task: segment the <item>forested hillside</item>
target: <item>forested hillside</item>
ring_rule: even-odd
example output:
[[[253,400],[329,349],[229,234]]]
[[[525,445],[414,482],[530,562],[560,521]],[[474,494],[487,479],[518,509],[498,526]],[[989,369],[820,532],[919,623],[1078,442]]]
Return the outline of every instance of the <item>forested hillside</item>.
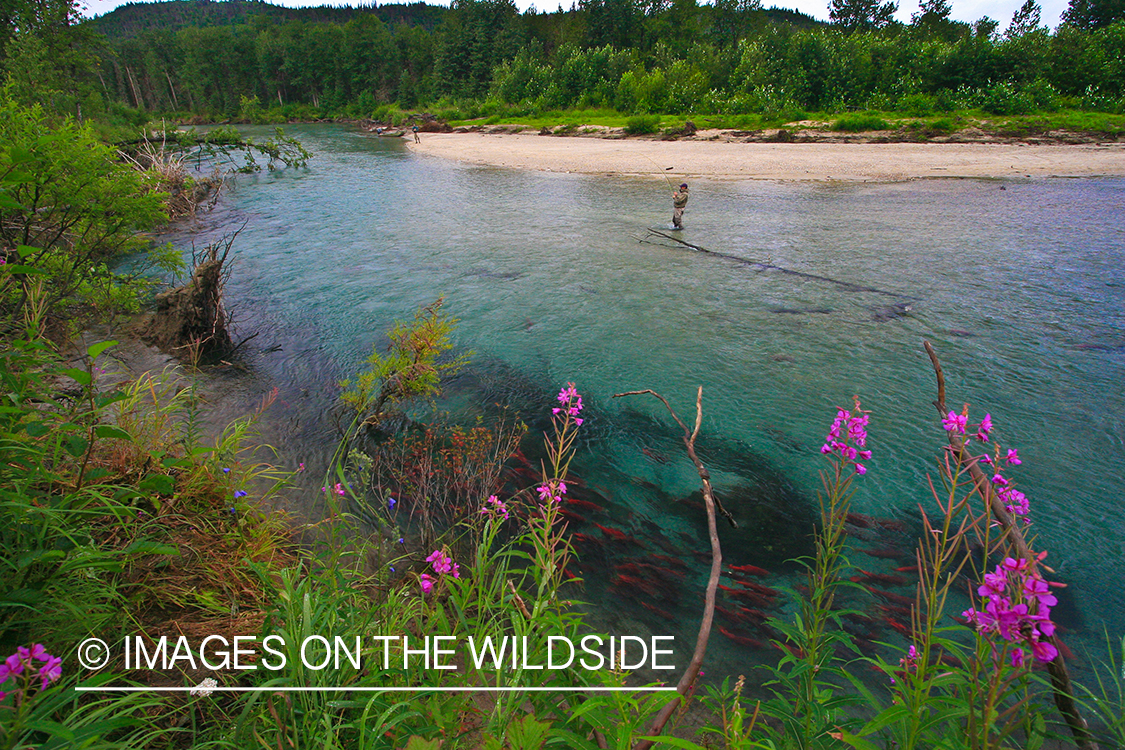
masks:
[[[952,21],[946,0],[929,0],[906,26],[891,19],[895,5],[833,0],[829,25],[792,11],[762,9],[756,0],[717,0],[710,6],[691,0],[584,0],[569,10],[519,13],[512,0],[457,0],[450,9],[418,4],[375,7],[286,9],[255,0],[174,0],[164,3],[127,5],[86,25],[108,37],[101,51],[98,95],[139,110],[249,119],[272,107],[277,117],[364,116],[383,103],[411,107],[440,101],[526,114],[570,107],[607,107],[626,113],[736,114],[867,109],[928,113],[976,107],[1003,115],[1068,107],[1120,113],[1125,83],[1125,10],[1117,0],[1076,0],[1057,31],[1044,28],[1036,0],[1028,0],[1006,29],[988,17],[971,24]]]

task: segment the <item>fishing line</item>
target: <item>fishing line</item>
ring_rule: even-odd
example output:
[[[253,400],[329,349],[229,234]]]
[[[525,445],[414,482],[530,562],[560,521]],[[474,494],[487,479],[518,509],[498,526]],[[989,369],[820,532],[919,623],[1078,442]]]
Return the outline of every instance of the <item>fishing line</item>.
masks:
[[[666,181],[671,191],[675,193],[675,188],[666,173],[668,170],[672,170],[674,167],[663,168],[650,157],[642,153],[640,155],[650,161],[653,165],[657,167],[661,175]]]

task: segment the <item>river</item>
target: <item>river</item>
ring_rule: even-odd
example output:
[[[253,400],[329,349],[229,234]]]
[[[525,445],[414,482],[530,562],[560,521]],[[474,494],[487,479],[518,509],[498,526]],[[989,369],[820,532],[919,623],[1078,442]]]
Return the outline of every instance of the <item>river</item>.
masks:
[[[330,411],[341,379],[353,373],[392,324],[442,294],[458,319],[457,346],[475,352],[467,372],[450,385],[440,407],[468,420],[489,403],[506,403],[539,428],[558,388],[573,380],[588,407],[574,470],[606,509],[598,523],[622,529],[638,541],[628,549],[601,547],[589,553],[587,600],[608,603],[611,565],[651,554],[678,554],[691,563],[687,590],[705,581],[703,527],[688,498],[699,485],[672,423],[653,399],[612,400],[614,392],[652,387],[691,416],[696,386],[704,386],[703,457],[742,528],[722,531],[726,561],[774,569],[775,583],[794,584],[780,560],[806,551],[824,461],[818,450],[837,407],[849,407],[855,394],[871,412],[869,472],[856,482],[855,511],[917,527],[918,505],[935,510],[928,486],[945,438],[933,406],[935,379],[921,341],[932,341],[945,367],[950,408],[971,404],[970,420],[991,412],[998,438],[1024,460],[1012,474],[1031,501],[1034,534],[1066,588],[1056,615],[1077,643],[1098,649],[1103,627],[1120,637],[1125,605],[1116,567],[1125,557],[1125,387],[1125,179],[929,180],[890,184],[777,183],[693,180],[683,240],[737,257],[713,257],[666,242],[638,242],[648,227],[666,228],[671,216],[664,180],[537,173],[471,166],[414,155],[395,139],[378,139],[343,126],[302,126],[289,129],[315,155],[308,168],[238,177],[211,214],[165,238],[186,250],[238,228],[234,269],[226,291],[241,335],[258,334],[245,351],[251,374],[228,377],[219,411],[234,417],[274,385],[281,393],[265,431],[287,465],[323,466],[335,443]],[[687,637],[696,626],[700,597],[688,592],[655,613],[626,602],[601,608],[609,626],[642,626]],[[744,646],[717,638],[714,652],[733,666],[746,658]],[[757,261],[874,290],[866,291],[737,261]],[[890,531],[855,541],[858,547],[905,544]],[[856,553],[852,560],[871,571],[904,564]],[[289,498],[297,512],[316,515],[317,499]]]

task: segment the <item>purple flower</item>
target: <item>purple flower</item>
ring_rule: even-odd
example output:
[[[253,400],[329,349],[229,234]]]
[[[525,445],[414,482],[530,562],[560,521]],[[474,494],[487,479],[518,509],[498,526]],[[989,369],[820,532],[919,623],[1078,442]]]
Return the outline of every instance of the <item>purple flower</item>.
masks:
[[[298,470],[299,472],[303,472],[305,469],[305,464],[303,463],[299,463]]]
[[[1024,660],[1024,651],[1020,648],[1015,648],[1010,655],[1011,664],[1016,667],[1021,666]]]
[[[539,495],[539,499],[541,503],[550,504],[552,501],[556,503],[561,502],[561,496],[566,493],[566,484],[562,481],[557,479],[553,479],[536,488]]]
[[[41,681],[41,690],[45,690],[48,684],[58,679],[61,675],[62,670],[61,667],[62,660],[58,657],[48,655],[45,663],[41,668],[39,674]]]
[[[230,472],[230,468],[228,468],[225,467],[221,469],[224,474],[229,474]]]
[[[432,591],[434,584],[434,580],[429,574],[421,574],[419,579],[423,594],[428,594]]]
[[[452,559],[444,554],[443,550],[436,550],[424,559],[432,564],[433,570],[438,574],[454,572],[455,565],[452,563]],[[455,573],[453,577],[459,577]]]
[[[824,455],[830,456],[835,454],[843,458],[845,462],[855,463],[858,459],[869,460],[873,453],[866,449],[867,433],[870,417],[868,413],[862,410],[859,398],[855,397],[854,410],[850,411],[838,408],[836,416],[819,451]],[[856,463],[856,473],[862,475],[866,473],[866,466]]]
[[[510,514],[506,504],[500,501],[497,496],[493,495],[487,499],[480,512],[493,517],[499,517],[504,520],[508,520]]]
[[[996,473],[991,480],[992,483],[998,486],[1004,486],[1008,484],[1010,480],[1008,480],[1000,474]]]
[[[47,653],[45,647],[41,644],[34,644],[31,650],[22,646],[17,648],[17,656],[26,663],[33,658],[45,662]]]
[[[1018,458],[1018,453],[1016,449],[1010,449],[1007,451],[1007,455],[1004,460],[1011,465],[1019,465],[1023,462]]]
[[[239,498],[247,496],[248,492],[241,490],[236,490],[234,493],[234,498]]]
[[[960,434],[965,434],[967,425],[967,413],[960,414],[950,411],[947,416],[942,420],[944,428],[948,431]]]
[[[1028,568],[1029,564],[1028,560],[1023,558],[1018,559],[1006,557],[1001,564],[1004,568],[1011,571],[1022,572]]]
[[[985,574],[984,578],[984,582],[978,589],[978,594],[982,596],[1002,596],[1006,593],[1008,582],[1007,573],[1001,566],[997,566],[995,573]]]
[[[397,503],[396,499],[392,497],[388,499],[388,507],[389,509],[393,509]]]
[[[1025,598],[1039,603],[1041,611],[1044,607],[1054,607],[1057,603],[1057,599],[1054,595],[1050,593],[1050,586],[1048,582],[1034,576],[1026,576],[1023,581],[1023,590]]]
[[[564,413],[569,417],[573,417],[576,425],[580,427],[584,420],[578,416],[583,408],[582,398],[578,393],[574,383],[568,383],[567,386],[561,389],[557,397],[558,402],[563,406],[552,409],[552,414],[557,415]]]
[[[1011,513],[1022,516],[1026,516],[1029,512],[1029,503],[1025,494],[1011,487],[1003,487],[998,492],[1000,499],[1006,503],[1006,509]]]
[[[1058,656],[1058,649],[1049,642],[1034,640],[1032,643],[1032,650],[1036,660],[1044,663],[1052,661]]]

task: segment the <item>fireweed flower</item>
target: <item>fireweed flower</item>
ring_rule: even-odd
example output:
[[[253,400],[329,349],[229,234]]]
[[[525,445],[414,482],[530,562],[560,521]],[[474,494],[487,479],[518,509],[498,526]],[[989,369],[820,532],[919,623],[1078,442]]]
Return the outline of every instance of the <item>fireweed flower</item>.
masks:
[[[452,562],[451,558],[444,554],[444,550],[435,550],[431,555],[424,559],[428,562],[430,562],[435,573],[442,574],[449,573],[455,578],[459,578],[459,565]]]
[[[966,405],[962,413],[958,414],[952,411],[942,420],[944,428],[950,432],[955,432],[962,435],[966,433],[967,425],[967,412],[968,406]]]
[[[911,644],[905,657],[900,658],[900,667],[907,673],[914,673],[917,669],[917,663],[918,653],[915,645]],[[896,684],[895,676],[890,676],[890,684]]]
[[[821,449],[822,454],[828,456],[838,455],[847,463],[853,463],[857,474],[862,475],[866,473],[867,468],[856,460],[869,460],[872,454],[871,450],[866,450],[867,432],[870,417],[868,412],[862,411],[859,398],[854,397],[855,406],[851,411],[839,409],[826,437],[825,442]]]
[[[584,420],[579,415],[583,408],[582,398],[576,389],[575,384],[572,382],[560,390],[557,399],[561,406],[552,409],[552,413],[555,415],[565,414],[566,416],[573,417],[576,425],[581,426]]]
[[[500,501],[497,496],[493,495],[487,499],[480,512],[491,517],[498,517],[504,520],[508,520],[510,514],[506,504]]]
[[[439,576],[443,574],[450,574],[454,578],[459,578],[459,565],[452,562],[451,558],[445,554],[443,550],[436,550],[424,559],[430,563],[435,574]],[[419,575],[419,581],[424,595],[431,592],[438,578],[427,573]]]
[[[1057,648],[1042,639],[1051,637],[1055,631],[1055,625],[1050,619],[1050,608],[1057,603],[1057,598],[1050,593],[1051,583],[1042,579],[1027,559],[1006,558],[992,573],[984,575],[984,583],[976,590],[980,596],[988,598],[983,612],[971,608],[961,614],[982,634],[994,634],[1017,646],[1010,656],[1013,666],[1023,665],[1026,647],[1037,661],[1050,662],[1057,656]]]
[[[541,503],[561,502],[561,496],[566,494],[567,489],[564,481],[553,479],[536,488],[539,495],[539,499]]]
[[[47,652],[43,644],[35,644],[31,647],[18,647],[16,652],[0,663],[0,688],[10,679],[24,676],[24,687],[30,687],[34,679],[38,678],[38,690],[45,690],[48,685],[61,677],[61,658],[53,656]],[[0,690],[0,701],[12,693],[19,694],[23,688],[13,690]]]
[[[1016,449],[1010,449],[1007,451],[1007,455],[1004,460],[1011,465],[1019,465],[1023,462],[1019,459],[1018,454]]]

